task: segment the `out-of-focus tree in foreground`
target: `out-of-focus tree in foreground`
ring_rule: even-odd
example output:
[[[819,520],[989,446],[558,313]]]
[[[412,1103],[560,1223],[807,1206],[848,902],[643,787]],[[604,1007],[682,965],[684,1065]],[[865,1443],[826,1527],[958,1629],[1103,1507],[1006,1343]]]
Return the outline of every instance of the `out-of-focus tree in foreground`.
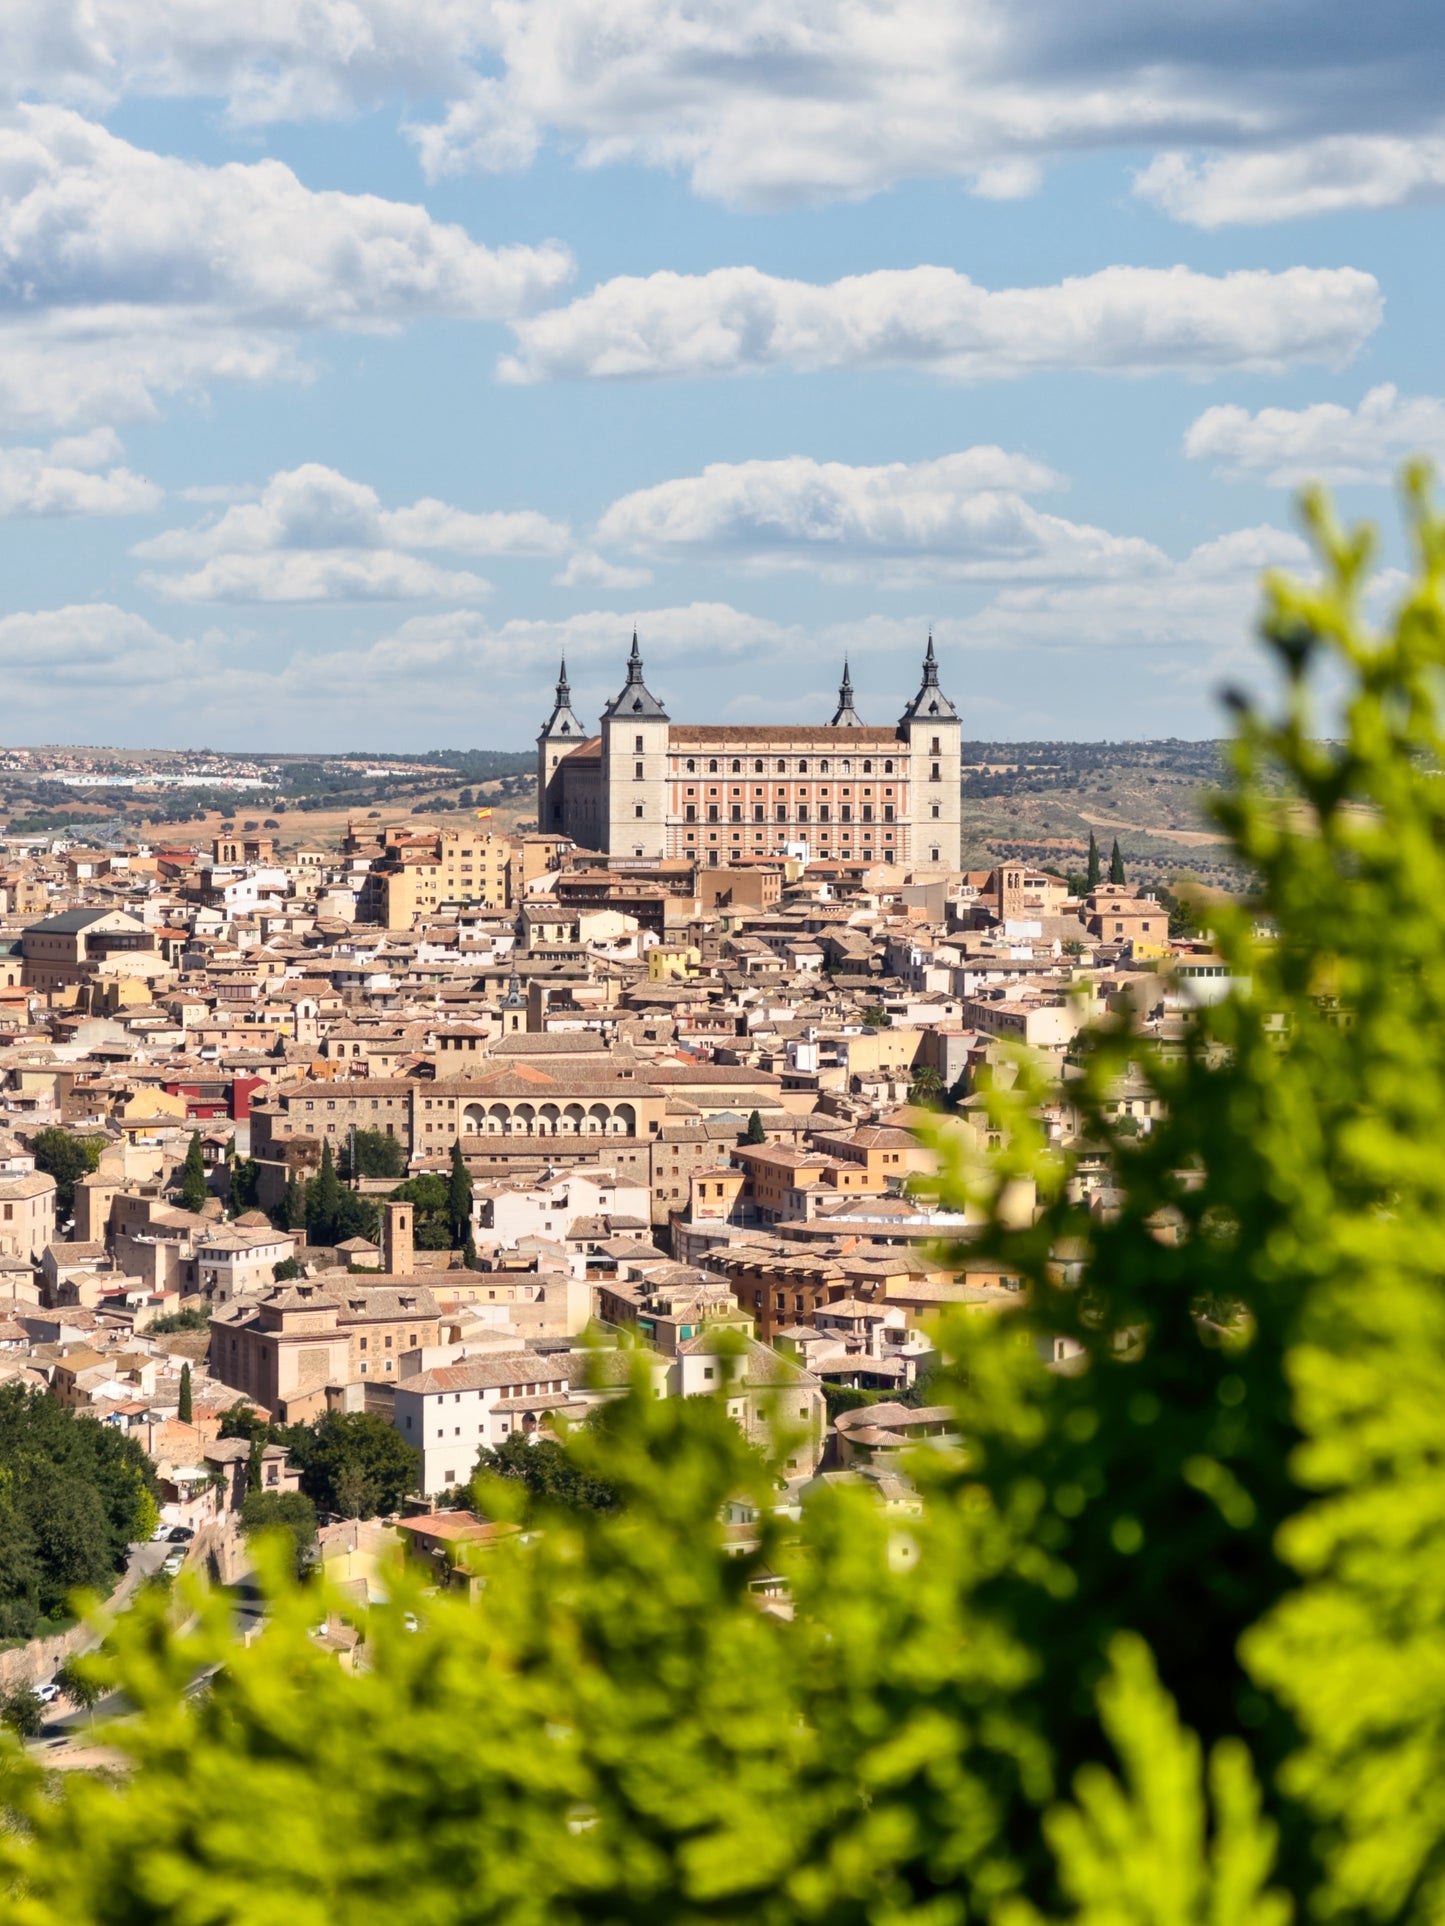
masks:
[[[1445,529],[1410,478],[1418,574],[1388,632],[1372,634],[1360,610],[1370,546],[1309,504],[1324,568],[1316,587],[1270,579],[1264,630],[1285,685],[1276,716],[1242,704],[1220,821],[1259,882],[1254,903],[1209,915],[1237,994],[1194,1020],[1183,1053],[1164,1059],[1120,1024],[1083,1051],[1079,1098],[1089,1141],[1112,1147],[1119,1208],[1094,1216],[1035,1121],[1029,1076],[989,1093],[1005,1149],[974,1169],[941,1119],[942,1193],[987,1201],[1027,1173],[1043,1208],[1025,1231],[995,1223],[985,1247],[1030,1284],[1023,1310],[951,1328],[931,1395],[956,1405],[963,1446],[920,1457],[921,1516],[894,1516],[849,1488],[823,1491],[794,1532],[772,1514],[770,1478],[715,1400],[632,1400],[567,1441],[578,1468],[618,1494],[615,1510],[558,1510],[489,1553],[480,1601],[422,1596],[403,1573],[364,1621],[367,1665],[348,1674],[316,1649],[317,1598],[273,1558],[274,1617],[264,1638],[237,1652],[223,1601],[199,1595],[196,1628],[174,1633],[164,1599],[146,1598],[114,1628],[109,1663],[140,1715],[113,1732],[131,1770],[105,1780],[12,1764],[4,1781],[0,1915],[34,1926],[151,1922],[331,1926],[338,1922],[820,1922],[882,1926],[1075,1921],[1084,1926],[1282,1926],[1290,1917],[1416,1922],[1445,1918],[1445,1155],[1445,763],[1436,700],[1445,651]],[[1108,1121],[1107,1092],[1132,1061],[1166,1105],[1152,1131],[1124,1137]],[[757,1552],[729,1556],[718,1519],[725,1502],[751,1494],[762,1512]],[[1309,699],[1321,681],[1343,695],[1344,735],[1323,741]],[[793,1619],[761,1611],[753,1582],[766,1572],[789,1577]],[[1060,1337],[1081,1346],[1078,1368],[1049,1370]],[[224,1665],[200,1700],[183,1696],[200,1666]],[[484,1497],[496,1516],[516,1481],[496,1480]]]

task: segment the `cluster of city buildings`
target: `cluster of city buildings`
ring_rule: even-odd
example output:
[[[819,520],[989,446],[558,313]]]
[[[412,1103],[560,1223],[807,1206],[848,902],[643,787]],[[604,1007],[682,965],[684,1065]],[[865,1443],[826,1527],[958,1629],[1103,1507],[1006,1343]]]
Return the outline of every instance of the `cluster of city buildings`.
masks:
[[[1162,905],[1117,883],[1072,896],[1064,880],[1017,862],[961,867],[959,725],[930,641],[918,691],[887,728],[861,722],[845,675],[836,714],[819,727],[676,725],[647,688],[635,641],[622,689],[591,734],[573,711],[564,668],[539,744],[537,825],[522,832],[366,817],[333,849],[278,848],[271,836],[220,834],[207,844],[0,852],[0,1382],[18,1378],[139,1437],[160,1468],[169,1517],[183,1523],[239,1486],[246,1454],[218,1436],[222,1414],[241,1400],[291,1423],[342,1410],[378,1413],[417,1449],[422,1502],[467,1485],[481,1448],[552,1434],[645,1372],[660,1397],[716,1391],[748,1435],[778,1445],[782,1480],[800,1493],[819,1478],[865,1479],[896,1498],[904,1446],[949,1426],[923,1399],[940,1311],[1006,1314],[1020,1284],[968,1250],[978,1219],[929,1193],[935,1154],[914,1130],[924,1101],[983,1158],[998,1144],[982,1091],[1025,1047],[1049,1073],[1043,1121],[1055,1142],[1078,1141],[1070,1056],[1081,1027],[1113,1008],[1167,1039],[1191,1005],[1228,991],[1224,964],[1204,943],[1174,939]],[[375,1234],[319,1244],[296,1221],[295,1198],[326,1160],[358,1174],[383,1138],[392,1175],[346,1177],[374,1207]],[[469,1235],[438,1249],[398,1181],[450,1173],[458,1145],[471,1188]],[[90,1166],[61,1194],[48,1149],[56,1129],[91,1141]],[[1148,1131],[1158,1105],[1141,1080],[1121,1078],[1115,1113]],[[183,1207],[178,1173],[195,1136],[207,1175],[204,1203]],[[1084,1157],[1075,1182],[1107,1209],[1109,1170]],[[1008,1206],[1026,1222],[1035,1200],[1017,1185]],[[273,1447],[268,1476],[285,1488],[285,1455]]]

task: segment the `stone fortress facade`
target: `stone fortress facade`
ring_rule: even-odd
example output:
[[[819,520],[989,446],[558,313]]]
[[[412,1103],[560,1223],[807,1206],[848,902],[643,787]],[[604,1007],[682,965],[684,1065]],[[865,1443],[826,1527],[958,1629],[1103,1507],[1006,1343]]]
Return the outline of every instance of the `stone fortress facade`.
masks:
[[[599,734],[589,734],[573,710],[564,660],[553,707],[538,739],[538,828],[619,860],[687,859],[711,866],[790,853],[811,861],[892,862],[914,869],[958,870],[960,863],[960,720],[941,687],[932,637],[928,639],[920,687],[895,725],[869,726],[857,714],[846,663],[836,712],[828,725],[675,723],[647,687],[635,632],[624,685],[603,713]]]

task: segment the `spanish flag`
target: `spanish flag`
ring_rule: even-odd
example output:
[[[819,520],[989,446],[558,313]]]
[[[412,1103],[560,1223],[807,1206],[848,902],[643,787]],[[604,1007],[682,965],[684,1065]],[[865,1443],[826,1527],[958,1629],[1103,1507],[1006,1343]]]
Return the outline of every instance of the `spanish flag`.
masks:
[[[492,808],[484,808],[476,811],[477,818],[490,818],[493,814]]]

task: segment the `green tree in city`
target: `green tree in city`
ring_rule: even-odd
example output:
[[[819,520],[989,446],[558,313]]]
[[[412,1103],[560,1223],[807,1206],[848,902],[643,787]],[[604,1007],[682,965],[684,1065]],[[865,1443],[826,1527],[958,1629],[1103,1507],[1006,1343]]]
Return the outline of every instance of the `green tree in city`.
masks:
[[[290,1281],[302,1274],[302,1265],[294,1255],[278,1261],[272,1265],[273,1282],[278,1283]]]
[[[1111,853],[1109,873],[1109,882],[1114,885],[1124,885],[1126,881],[1125,868],[1117,837],[1113,841]]]
[[[754,1109],[750,1114],[744,1139],[745,1144],[756,1145],[767,1143],[767,1135],[759,1111]]]
[[[82,1657],[73,1656],[62,1663],[55,1673],[55,1682],[73,1706],[90,1714],[93,1723],[94,1708],[105,1695],[106,1688],[93,1664]]]
[[[288,1165],[284,1200],[282,1208],[283,1228],[294,1231],[305,1229],[307,1216],[306,1201],[306,1188],[295,1166]]]
[[[301,1456],[303,1489],[320,1509],[363,1518],[398,1510],[404,1498],[416,1488],[421,1456],[392,1424],[374,1413],[327,1413],[315,1423],[310,1443]]]
[[[1005,1314],[944,1321],[929,1399],[952,1423],[905,1462],[919,1497],[906,1519],[854,1481],[816,1481],[796,1524],[779,1494],[803,1417],[781,1382],[766,1461],[715,1397],[656,1398],[645,1353],[630,1395],[559,1444],[571,1466],[612,1486],[614,1509],[570,1508],[502,1475],[478,1483],[487,1516],[544,1528],[496,1535],[476,1554],[481,1603],[396,1564],[382,1605],[349,1608],[366,1637],[366,1664],[347,1674],[309,1638],[319,1600],[290,1581],[295,1557],[257,1540],[272,1603],[265,1633],[241,1650],[226,1598],[198,1596],[188,1630],[145,1595],[110,1632],[110,1673],[138,1709],[115,1734],[127,1768],[104,1782],[11,1756],[0,1779],[0,1890],[25,1926],[187,1926],[203,1893],[207,1926],[414,1916],[450,1926],[599,1926],[613,1920],[770,1926],[1285,1926],[1292,1920],[1423,1926],[1445,1918],[1441,1415],[1445,1403],[1445,808],[1445,530],[1411,476],[1416,572],[1383,633],[1364,616],[1370,543],[1311,502],[1321,580],[1268,579],[1264,630],[1284,687],[1276,714],[1240,701],[1216,820],[1254,893],[1210,914],[1235,992],[1185,1019],[1166,1053],[1117,1016],[1090,1034],[1068,1088],[1087,1144],[1108,1150],[1114,1198],[1097,1216],[1040,1110],[1049,1089],[1025,1056],[986,1092],[1002,1148],[987,1158],[941,1123],[936,1200],[979,1226],[957,1261],[996,1263],[1028,1286]],[[1161,1106],[1148,1134],[1121,1135],[1109,1110],[1127,1066]],[[198,1669],[219,1666],[206,1700],[185,1701]],[[758,1608],[782,1584],[791,1616]]]
[[[430,1172],[407,1180],[388,1193],[389,1199],[411,1202],[414,1214],[413,1236],[416,1249],[444,1250],[453,1248],[450,1215],[450,1182],[438,1173]]]
[[[453,1141],[448,1188],[447,1209],[451,1248],[463,1248],[472,1236],[472,1184],[463,1156],[460,1139]]]
[[[98,1167],[105,1140],[98,1137],[78,1136],[58,1126],[52,1126],[38,1132],[30,1144],[37,1171],[51,1175],[57,1183],[56,1207],[58,1220],[64,1221],[74,1213],[74,1185],[78,1179],[95,1171]]]
[[[258,1207],[259,1195],[259,1167],[254,1158],[241,1157],[232,1160],[229,1199],[233,1216],[239,1216]]]
[[[200,1212],[207,1199],[208,1191],[200,1134],[197,1130],[192,1134],[182,1169],[180,1188],[180,1203],[182,1208],[192,1212]]]
[[[310,1499],[300,1491],[280,1492],[253,1489],[246,1492],[241,1511],[241,1527],[248,1540],[264,1534],[279,1537],[286,1543],[290,1569],[298,1579],[309,1570],[317,1542],[317,1524],[315,1507]]]
[[[928,1064],[916,1065],[912,1074],[908,1101],[915,1106],[926,1107],[937,1106],[943,1094],[943,1086],[940,1074],[936,1068]]]
[[[377,1179],[401,1179],[405,1177],[407,1163],[405,1147],[400,1140],[381,1131],[358,1130],[343,1146],[339,1166],[339,1174],[346,1182],[361,1177]]]
[[[545,1437],[530,1439],[515,1431],[495,1450],[484,1447],[478,1452],[475,1475],[518,1481],[528,1494],[530,1515],[543,1516],[550,1507],[574,1511],[611,1511],[619,1504],[617,1489],[604,1478],[581,1468],[558,1440]]]
[[[333,1244],[346,1234],[341,1228],[341,1202],[343,1194],[336,1172],[329,1139],[323,1139],[320,1165],[317,1177],[308,1184],[306,1202],[306,1228],[309,1242],[324,1245]]]
[[[191,1424],[193,1417],[193,1402],[191,1370],[189,1362],[182,1363],[179,1384],[178,1409],[177,1414],[180,1423]]]
[[[1089,838],[1087,864],[1085,878],[1086,892],[1091,892],[1099,886],[1102,876],[1101,856],[1096,836],[1091,827]]]
[[[0,1701],[0,1721],[23,1740],[38,1737],[44,1726],[46,1715],[45,1706],[33,1685],[27,1682],[21,1682],[9,1690]]]

